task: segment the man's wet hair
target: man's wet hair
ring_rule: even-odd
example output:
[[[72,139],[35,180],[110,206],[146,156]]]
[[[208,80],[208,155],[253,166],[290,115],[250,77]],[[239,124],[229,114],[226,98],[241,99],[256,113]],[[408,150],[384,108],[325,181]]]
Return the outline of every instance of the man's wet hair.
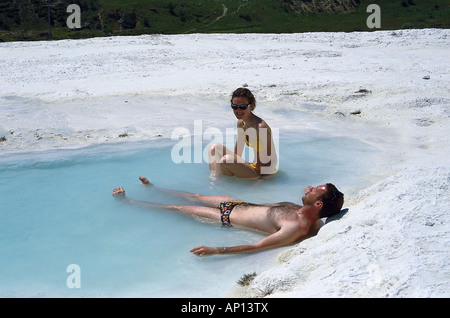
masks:
[[[319,216],[320,218],[329,217],[333,216],[341,211],[344,201],[344,196],[332,183],[327,183],[326,186],[327,190],[322,196],[321,201],[323,202],[323,206],[320,212]]]

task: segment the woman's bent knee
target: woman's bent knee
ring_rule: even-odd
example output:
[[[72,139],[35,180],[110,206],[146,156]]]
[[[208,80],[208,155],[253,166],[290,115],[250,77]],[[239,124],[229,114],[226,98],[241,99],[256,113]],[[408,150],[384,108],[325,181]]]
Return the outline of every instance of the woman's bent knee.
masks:
[[[220,163],[233,163],[237,162],[235,160],[235,156],[230,154],[227,154],[221,157],[223,158],[220,159]]]
[[[221,155],[223,152],[223,145],[219,143],[214,143],[209,146],[209,152],[210,156],[215,156],[217,154]]]

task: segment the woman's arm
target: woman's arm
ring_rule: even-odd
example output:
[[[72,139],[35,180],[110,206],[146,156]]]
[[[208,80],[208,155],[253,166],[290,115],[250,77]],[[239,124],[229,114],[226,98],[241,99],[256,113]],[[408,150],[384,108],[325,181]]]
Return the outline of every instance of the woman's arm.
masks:
[[[261,150],[257,152],[256,165],[259,166],[270,166],[272,157],[272,136],[270,128],[264,121],[258,124],[258,137],[259,143],[262,143],[264,145]]]
[[[243,123],[242,120],[238,120],[237,123],[237,136],[235,148],[234,152],[240,157],[241,157],[245,146],[245,135],[243,127]]]

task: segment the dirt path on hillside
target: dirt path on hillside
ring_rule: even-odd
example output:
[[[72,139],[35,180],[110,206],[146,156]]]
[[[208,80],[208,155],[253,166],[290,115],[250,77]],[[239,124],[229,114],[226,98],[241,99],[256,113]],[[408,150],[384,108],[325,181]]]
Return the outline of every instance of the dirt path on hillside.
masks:
[[[223,12],[221,16],[217,17],[214,21],[207,25],[208,26],[209,26],[215,23],[227,15],[228,8],[223,4],[222,3],[223,8]]]
[[[208,27],[214,24],[224,17],[227,16],[228,12],[228,8],[223,4],[222,3],[223,10],[222,14],[215,19],[215,20],[210,23],[206,25]],[[242,3],[241,5],[239,5],[236,11],[231,13],[231,14],[235,14],[238,13],[238,12],[243,5]],[[196,28],[194,28],[184,32],[185,33],[189,33],[194,31],[198,29]]]

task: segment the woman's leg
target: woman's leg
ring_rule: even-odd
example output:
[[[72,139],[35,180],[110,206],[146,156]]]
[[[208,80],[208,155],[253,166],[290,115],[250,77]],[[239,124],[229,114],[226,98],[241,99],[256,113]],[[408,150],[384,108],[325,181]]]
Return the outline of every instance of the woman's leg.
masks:
[[[232,176],[228,171],[223,171],[221,164],[223,160],[223,157],[226,155],[234,156],[234,152],[227,148],[221,144],[217,143],[215,143],[210,145],[209,150],[209,164],[210,170],[213,176],[219,176],[223,174]]]
[[[254,169],[251,165],[243,160],[237,160],[233,162],[233,158],[229,157],[232,155],[225,155],[222,159],[222,161],[220,165],[224,175],[235,176],[239,178],[257,178],[261,176],[259,172]],[[236,155],[233,156],[240,158]]]
[[[210,146],[209,151],[209,164],[211,172],[215,176],[225,175],[230,176],[235,176],[241,178],[253,178],[260,177],[260,173],[257,171],[248,163],[241,157],[221,144],[215,143]]]

